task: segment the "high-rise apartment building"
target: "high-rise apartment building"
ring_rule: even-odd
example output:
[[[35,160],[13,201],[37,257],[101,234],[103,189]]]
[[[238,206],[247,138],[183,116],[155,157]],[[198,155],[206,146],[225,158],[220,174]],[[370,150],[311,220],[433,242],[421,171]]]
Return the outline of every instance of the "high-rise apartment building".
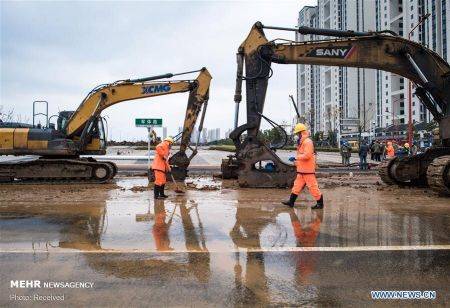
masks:
[[[311,132],[313,135],[316,131],[320,131],[323,126],[322,116],[323,112],[322,107],[321,94],[319,81],[319,66],[305,65],[297,65],[297,103],[299,112],[305,122],[310,126]],[[318,27],[318,7],[305,6],[299,13],[298,22],[298,26]],[[296,41],[305,41],[316,40],[319,38],[315,35],[305,35],[297,33],[296,36]]]
[[[207,143],[208,141],[208,137],[207,132],[208,132],[207,128],[203,128],[202,133],[201,143]]]
[[[298,65],[297,74],[297,98],[299,109],[306,118],[313,131],[322,131],[326,134],[330,130],[345,134],[357,130],[358,124],[366,132],[371,126],[384,127],[408,122],[408,80],[395,74],[370,69]],[[404,37],[421,43],[436,52],[448,61],[449,35],[448,29],[449,0],[319,0],[316,7],[306,6],[299,12],[298,25],[343,30],[372,31],[391,30]],[[413,93],[412,98],[412,117],[414,122],[430,122],[430,114]],[[297,34],[297,40],[301,41],[323,39],[327,37]],[[428,18],[422,21],[428,13]]]
[[[389,29],[404,37],[420,43],[426,46],[439,54],[443,58],[448,61],[448,38],[449,34],[447,30],[448,22],[447,17],[449,13],[449,0],[398,0],[392,1],[382,0],[378,0],[376,13],[377,21],[377,30]],[[379,109],[376,122],[378,127],[383,127],[394,124],[399,124],[408,123],[408,107],[409,91],[408,93],[409,80],[400,76],[386,72],[379,71],[377,78],[377,86],[379,101]],[[416,96],[412,94],[412,115],[413,122],[428,122],[432,119],[429,113]],[[428,18],[421,22],[428,14]],[[414,86],[412,86],[412,93],[414,92]]]
[[[194,127],[192,131],[191,137],[190,140],[191,143],[196,143],[200,136],[199,135],[200,133],[197,127]]]
[[[330,131],[338,133],[344,133],[358,130],[358,125],[364,128],[369,127],[370,119],[375,112],[376,93],[373,86],[368,86],[376,81],[376,71],[368,69],[303,65],[298,65],[297,74],[297,85],[298,89],[297,98],[299,110],[311,127],[312,133],[322,131],[326,134]],[[374,14],[375,6],[375,1],[335,0],[318,1],[318,7],[305,7],[299,12],[298,25],[303,26],[343,30],[351,29],[358,31],[367,31],[375,28],[375,18]],[[297,41],[327,39],[328,37],[313,35],[305,35],[297,34]]]
[[[229,137],[231,133],[233,130],[234,129],[228,129],[225,133],[225,138],[231,138]]]

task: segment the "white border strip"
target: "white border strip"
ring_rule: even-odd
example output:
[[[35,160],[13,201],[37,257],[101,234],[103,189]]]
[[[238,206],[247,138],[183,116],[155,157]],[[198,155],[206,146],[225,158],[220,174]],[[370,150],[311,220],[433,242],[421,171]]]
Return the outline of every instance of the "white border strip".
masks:
[[[408,246],[362,246],[340,247],[281,247],[247,248],[224,250],[213,249],[211,250],[172,250],[164,251],[135,249],[125,249],[83,250],[59,249],[59,248],[47,250],[18,249],[12,250],[0,250],[0,254],[11,253],[207,253],[224,253],[247,252],[354,252],[377,251],[400,251],[435,250],[450,250],[450,245],[412,245]]]

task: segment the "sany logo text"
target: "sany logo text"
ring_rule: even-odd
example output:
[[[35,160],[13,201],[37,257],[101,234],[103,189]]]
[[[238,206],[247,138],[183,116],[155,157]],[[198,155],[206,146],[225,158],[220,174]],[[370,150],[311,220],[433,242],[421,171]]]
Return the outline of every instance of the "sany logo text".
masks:
[[[347,59],[351,57],[356,48],[351,46],[345,46],[341,47],[336,47],[320,48],[316,48],[310,51],[306,56],[307,57],[311,57],[332,58],[338,58]]]

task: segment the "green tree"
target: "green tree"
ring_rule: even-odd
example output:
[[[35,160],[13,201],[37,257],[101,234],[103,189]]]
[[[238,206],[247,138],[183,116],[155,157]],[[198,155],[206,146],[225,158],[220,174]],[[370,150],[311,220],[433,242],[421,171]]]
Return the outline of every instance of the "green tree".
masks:
[[[412,136],[413,136],[412,140],[414,141],[415,137],[416,138],[418,139],[420,137],[420,133],[419,135],[418,130],[415,124],[413,122],[412,127]],[[409,140],[409,129],[406,134],[406,140]]]
[[[330,143],[333,147],[337,146],[337,136],[336,132],[330,130],[329,132],[328,130],[328,138]]]
[[[222,139],[213,141],[212,142],[208,142],[207,145],[232,145],[234,144],[232,140],[233,139],[227,138],[226,139]]]
[[[272,144],[277,144],[283,141],[284,136],[284,132],[282,132],[280,128],[276,127],[276,128],[269,129],[262,131],[259,132],[259,135],[263,140]]]
[[[431,141],[432,135],[433,128],[434,129],[438,127],[438,123],[436,121],[432,121],[428,123],[427,124],[425,128],[424,138],[425,138]]]
[[[313,137],[313,141],[317,142],[321,141],[322,137],[321,139],[321,133],[323,137],[323,132],[318,131],[318,132],[315,133]]]

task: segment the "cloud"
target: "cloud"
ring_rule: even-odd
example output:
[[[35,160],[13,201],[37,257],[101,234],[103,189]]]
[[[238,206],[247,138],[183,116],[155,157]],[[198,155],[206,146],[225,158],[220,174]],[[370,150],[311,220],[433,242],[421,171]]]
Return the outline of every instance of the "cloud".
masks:
[[[253,23],[259,20],[265,24],[291,27],[296,25],[298,12],[305,5],[315,5],[317,1],[129,1],[99,1],[23,2],[1,1],[1,103],[6,108],[13,107],[16,112],[30,117],[33,100],[46,99],[50,104],[50,113],[54,114],[59,110],[75,110],[90,90],[100,84],[112,82],[119,79],[144,77],[166,73],[175,73],[208,67],[213,77],[205,127],[210,128],[220,127],[222,134],[234,125],[234,95],[237,48],[246,37]],[[145,130],[134,127],[134,118],[162,116],[170,132],[176,132],[182,124],[187,100],[187,93],[162,97],[124,102],[102,112],[109,117],[109,125],[115,139],[119,138],[118,133],[131,139],[145,139]],[[274,75],[269,83],[264,114],[277,122],[289,121],[289,106],[288,95],[296,92],[295,65],[274,65]],[[278,37],[293,39],[295,34],[288,32],[265,31],[269,40]],[[241,105],[240,124],[245,122],[245,99]],[[195,78],[195,74],[186,77]]]

